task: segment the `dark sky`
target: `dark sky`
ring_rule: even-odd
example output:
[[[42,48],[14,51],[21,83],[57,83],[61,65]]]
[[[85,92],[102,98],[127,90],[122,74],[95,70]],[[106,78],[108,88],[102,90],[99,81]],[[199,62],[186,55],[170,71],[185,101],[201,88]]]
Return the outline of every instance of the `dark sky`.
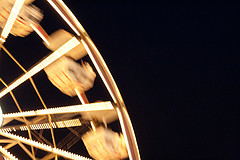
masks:
[[[240,11],[239,6],[222,4],[211,5],[187,4],[164,4],[146,2],[110,3],[99,3],[88,1],[72,1],[66,3],[77,17],[93,40],[104,58],[118,85],[127,106],[136,134],[142,159],[180,160],[211,159],[218,159],[235,160],[240,158],[239,153],[240,146],[239,131],[239,80],[239,45]],[[14,52],[21,48],[22,53],[14,55],[27,69],[48,53],[43,45],[38,46],[40,41],[35,34],[30,34],[23,42],[22,38],[9,37],[6,46],[10,49],[15,38],[16,47],[10,50]],[[56,19],[57,14],[52,14],[50,7],[47,3],[37,2],[37,6],[44,10],[45,16],[41,24],[49,34],[61,27],[71,31],[60,18]],[[88,91],[87,93],[93,101],[98,100],[98,95],[106,97],[101,94],[107,91],[99,92]],[[20,72],[13,69],[11,76],[5,74],[5,79],[9,84]],[[43,72],[35,76],[49,85]],[[54,96],[42,88],[42,92],[53,98],[48,102],[54,105]],[[55,95],[62,96],[56,90],[52,89]],[[1,61],[1,72],[4,72],[2,67],[5,62]],[[37,48],[34,53],[29,50]],[[36,44],[31,39],[37,40]],[[28,46],[23,44],[27,42]]]

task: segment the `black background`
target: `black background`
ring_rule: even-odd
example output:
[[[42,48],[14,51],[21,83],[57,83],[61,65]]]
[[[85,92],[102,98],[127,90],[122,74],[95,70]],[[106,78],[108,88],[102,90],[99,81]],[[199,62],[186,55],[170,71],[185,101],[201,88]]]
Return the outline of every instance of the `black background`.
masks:
[[[239,159],[240,142],[239,137],[239,59],[239,23],[240,13],[239,6],[222,4],[208,5],[175,3],[177,4],[143,2],[105,3],[86,1],[66,1],[66,3],[82,24],[98,48],[105,60],[116,81],[124,99],[134,127],[142,159],[155,159],[170,160],[221,159],[232,160]],[[24,39],[12,36],[7,40],[6,45],[25,68],[29,68],[49,52],[40,42],[37,34],[33,33]],[[65,97],[66,101],[62,102],[60,97],[64,96],[49,83],[44,72],[34,76],[41,91],[48,99],[47,103],[54,105],[73,102],[71,98]],[[49,34],[60,28],[71,31],[61,18],[56,18],[57,16],[46,2],[35,2],[36,5],[44,11],[45,16],[41,24]],[[0,55],[1,75],[9,83],[20,75],[21,71],[17,68],[10,68],[15,64],[3,60],[4,55]],[[91,101],[98,100],[99,94],[104,99],[110,97],[101,95],[107,93],[101,85],[98,89],[103,91],[90,91],[86,93]],[[22,101],[26,106],[35,102],[34,98]],[[19,94],[23,93],[24,85],[16,89]],[[2,109],[6,112],[16,111],[16,108]],[[13,71],[6,71],[3,67],[7,66]],[[45,84],[53,88],[44,89]]]

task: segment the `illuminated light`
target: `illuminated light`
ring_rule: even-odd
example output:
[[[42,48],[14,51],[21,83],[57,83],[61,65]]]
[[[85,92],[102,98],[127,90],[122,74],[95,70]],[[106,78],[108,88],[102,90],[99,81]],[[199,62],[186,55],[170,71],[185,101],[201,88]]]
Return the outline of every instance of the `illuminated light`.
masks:
[[[91,52],[88,46],[84,40],[82,38],[81,41],[85,48],[95,67],[97,70],[109,92],[114,102],[117,103],[116,97],[115,97],[113,92],[110,87],[103,74]],[[107,67],[102,57],[100,56],[101,60],[102,63],[107,70],[106,70],[109,74],[110,75],[112,80],[114,84],[115,87],[116,85],[110,73],[110,72]],[[118,99],[119,97],[122,102],[122,98],[119,91],[117,90],[119,89],[116,89],[117,95],[118,93]],[[98,51],[93,43],[86,37],[93,47],[94,47],[95,51],[96,51],[99,52]],[[98,54],[100,55],[100,53],[98,53]],[[117,88],[116,86],[115,88]]]
[[[56,122],[52,122],[52,127],[54,128],[58,128],[73,127],[80,126],[82,125],[79,119],[72,119],[70,120],[60,121]],[[50,127],[49,123],[44,123],[42,124],[35,124],[29,125],[30,129],[33,130],[48,129],[50,129]],[[21,126],[18,128],[22,131],[27,131],[28,129],[26,125],[22,126]],[[11,132],[12,130],[11,128],[4,128],[4,131]],[[13,130],[15,131],[17,130],[13,127],[14,128]]]
[[[136,149],[137,155],[140,159],[140,155],[137,143],[134,131],[130,118],[128,113],[127,112],[126,108],[123,108],[123,111],[126,117],[127,123],[129,124],[131,132],[133,133],[133,138]]]
[[[70,127],[81,126],[81,123],[79,119],[72,119],[74,120],[69,120],[56,122],[57,127],[59,128]]]
[[[53,128],[57,128],[55,124],[55,123],[52,122],[52,126]]]
[[[74,37],[67,42],[65,44],[55,51],[50,55],[35,66],[22,76],[16,80],[12,83],[0,93],[0,98],[1,98],[8,93],[21,84],[34,75],[53,62],[62,56],[73,48],[80,44],[80,42]]]
[[[75,91],[79,99],[83,105],[86,104],[84,99],[83,98],[80,94],[78,90],[76,88]]]
[[[4,41],[6,40],[0,37],[0,42],[2,43],[6,42]]]
[[[64,128],[63,122],[56,122],[56,124],[58,127],[59,128]]]
[[[132,154],[130,149],[129,142],[127,138],[126,131],[124,127],[122,127],[123,122],[124,124],[122,114],[120,113],[119,108],[116,108],[118,114],[119,120],[120,121],[122,130],[126,144],[129,156],[130,159],[132,160],[133,158],[132,159]]]
[[[96,132],[96,128],[92,120],[90,123],[92,128],[94,132]]]
[[[56,0],[55,3],[53,1],[52,0],[48,0],[48,1],[52,6],[65,21],[73,30],[79,37],[80,33],[78,31],[79,28],[82,32],[86,33],[85,29],[83,27],[71,11],[65,4],[62,0]],[[70,19],[72,22],[73,20],[73,25],[69,20],[59,8],[55,4],[56,3],[58,3],[58,4],[64,11]],[[76,27],[78,28],[75,28]]]
[[[126,144],[129,156],[129,157],[131,160],[134,159],[132,155],[132,153],[130,149],[130,145],[128,139],[127,140],[127,135],[124,125],[123,117],[121,112],[120,112],[119,108],[116,108],[118,115],[122,130]],[[130,129],[133,134],[133,139],[132,137],[134,144],[132,145],[134,145],[136,149],[135,152],[134,156],[137,156],[140,160],[140,156],[138,147],[136,139],[133,128],[131,123],[130,118],[128,114],[126,109],[125,108],[121,108],[123,109],[123,114],[125,115],[126,119],[125,119],[130,127],[127,129]]]
[[[19,159],[14,156],[9,152],[1,146],[0,147],[0,152],[8,159],[14,160],[18,160]],[[4,157],[4,159],[5,159],[5,158]]]
[[[85,32],[85,30],[82,25],[81,25],[77,19],[71,11],[65,4],[62,0],[58,0],[59,3],[60,1],[60,3],[70,16],[73,20],[74,22],[77,26],[78,27],[79,27],[82,32]]]
[[[58,13],[65,21],[73,30],[79,37],[80,34],[70,21],[68,19],[60,10],[54,3],[52,0],[48,0],[48,1],[51,5]],[[68,10],[70,11],[69,8]]]
[[[96,47],[92,41],[89,37],[86,37],[86,38],[91,45],[94,49],[98,55],[99,59],[100,60],[102,65],[103,65],[103,67],[106,71],[112,82],[112,84],[115,90],[114,90],[117,95],[116,95],[118,99],[122,102],[123,102],[122,95],[121,97],[120,91],[119,91],[115,81],[114,80],[104,60]],[[105,85],[107,86],[109,85],[105,80]],[[110,93],[111,91],[110,87],[107,87],[109,91]],[[92,59],[91,57],[92,61],[94,59],[91,53]],[[105,79],[103,75],[102,74],[102,79]],[[102,72],[100,70],[100,68],[98,72]],[[116,103],[118,102],[113,101]],[[112,96],[113,98],[113,95]]]
[[[0,135],[4,136],[11,139],[22,142],[23,143],[28,145],[32,145],[34,147],[41,149],[45,151],[52,152],[50,153],[56,154],[65,158],[71,159],[82,160],[90,160],[90,159],[73,153],[69,152],[56,148],[54,148],[48,145],[32,140],[26,138],[10,133],[0,131]],[[0,146],[0,151],[2,151],[1,148]],[[16,157],[12,158],[13,159]]]
[[[50,126],[47,122],[46,124],[46,128],[50,128]]]
[[[85,112],[93,111],[110,110],[114,110],[114,108],[111,102],[109,101],[105,102],[101,102],[85,104],[83,108],[83,105],[77,105],[62,107],[50,108],[46,109],[42,109],[34,111],[30,111],[30,112],[27,111],[23,112],[11,113],[7,114],[3,114],[3,119],[8,118],[25,117],[35,116],[53,114],[61,114],[68,113]]]
[[[2,36],[5,40],[9,34],[12,27],[22,7],[24,3],[24,0],[16,0],[14,4],[10,14],[5,25],[1,34],[1,38]]]
[[[33,29],[42,39],[47,45],[51,45],[50,44],[48,40],[47,41],[48,37],[44,36],[41,32],[35,25],[31,24],[30,25]]]

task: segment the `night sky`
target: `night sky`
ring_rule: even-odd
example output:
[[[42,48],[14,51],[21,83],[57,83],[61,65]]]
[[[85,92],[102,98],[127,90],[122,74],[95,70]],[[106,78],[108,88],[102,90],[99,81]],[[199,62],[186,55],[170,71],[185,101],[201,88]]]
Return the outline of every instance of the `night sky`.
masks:
[[[120,3],[99,3],[88,1],[76,1],[66,2],[66,3],[84,27],[98,48],[106,62],[117,84],[124,99],[134,127],[142,159],[181,160],[209,160],[218,159],[235,160],[240,159],[239,152],[240,148],[239,129],[239,82],[240,59],[239,52],[240,7],[235,5],[222,5],[176,4],[142,2]],[[32,33],[29,37],[22,38],[10,36],[5,45],[24,67],[28,69],[34,64],[49,53],[36,34]],[[64,95],[50,84],[44,72],[33,77],[39,87],[40,92],[45,96],[46,103],[50,105],[60,105],[79,102],[77,98],[70,98]],[[41,23],[43,27],[49,34],[58,29],[63,28],[73,33],[53,11],[47,2],[36,2],[35,4],[44,11],[45,16]],[[0,75],[8,84],[22,73],[5,55],[0,54]],[[109,95],[98,77],[96,89],[86,92],[91,102],[99,100],[109,100]],[[34,98],[30,100],[19,95],[19,101],[29,107],[36,102]],[[17,111],[15,107],[3,108],[4,113]],[[21,95],[25,90],[23,83],[15,92]],[[31,95],[33,91],[29,90],[27,94]]]

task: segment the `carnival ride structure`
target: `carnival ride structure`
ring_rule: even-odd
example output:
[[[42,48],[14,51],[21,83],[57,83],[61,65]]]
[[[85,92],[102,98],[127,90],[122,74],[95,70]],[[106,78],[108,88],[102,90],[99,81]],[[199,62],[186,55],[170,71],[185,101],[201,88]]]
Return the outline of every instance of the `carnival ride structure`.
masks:
[[[24,73],[8,85],[1,77],[0,82],[5,86],[0,92],[0,100],[9,94],[17,107],[18,111],[11,113],[3,113],[0,110],[0,121],[1,125],[0,132],[0,151],[5,159],[17,159],[14,153],[10,153],[16,145],[26,153],[21,155],[27,156],[31,159],[57,159],[61,158],[70,159],[91,159],[80,155],[81,147],[78,153],[73,153],[68,150],[81,139],[92,159],[123,159],[128,158],[132,160],[139,160],[140,156],[134,131],[124,102],[117,86],[103,58],[91,39],[83,27],[72,12],[62,0],[46,0],[50,5],[73,31],[73,33],[60,29],[49,35],[46,32],[40,24],[44,14],[38,7],[33,4],[34,0],[0,0],[0,24],[1,32],[0,36],[1,50],[1,54],[7,54],[22,71]],[[9,34],[20,37],[25,37],[34,31],[43,39],[43,44],[52,52],[29,69],[24,68],[5,46],[8,41]],[[50,82],[64,94],[70,97],[78,97],[81,104],[62,106],[48,107],[42,97],[38,88],[33,79],[33,76],[44,70]],[[31,110],[25,111],[20,105],[13,91],[25,82],[29,80],[42,105],[42,109],[37,109],[33,106]],[[89,102],[85,92],[94,87],[94,82],[96,77],[100,77],[110,95],[111,99],[106,101]],[[66,136],[59,141],[56,140],[56,130],[60,130],[64,128],[70,131]],[[122,130],[118,133],[109,128],[108,125],[117,120]],[[87,55],[91,62],[83,62]],[[44,129],[49,131],[48,137],[43,133]],[[26,157],[18,157],[21,159],[26,159]],[[50,136],[52,140],[48,140]],[[91,65],[95,66],[92,69]]]

